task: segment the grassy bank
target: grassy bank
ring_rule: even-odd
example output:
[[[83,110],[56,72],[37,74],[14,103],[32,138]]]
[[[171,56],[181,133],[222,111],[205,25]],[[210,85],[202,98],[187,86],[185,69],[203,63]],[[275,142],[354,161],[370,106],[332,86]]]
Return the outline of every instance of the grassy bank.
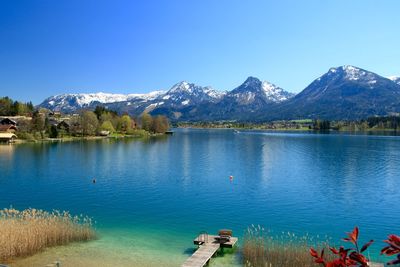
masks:
[[[6,262],[18,257],[28,256],[41,251],[48,247],[67,244],[71,242],[80,241],[87,241],[96,238],[91,218],[80,216],[72,216],[67,212],[62,212],[54,211],[50,213],[42,210],[30,209],[21,211],[11,208],[0,210],[0,260]]]
[[[283,233],[279,236],[274,236],[263,228],[259,226],[253,226],[248,228],[244,237],[243,252],[243,257],[244,265],[250,267],[271,267],[275,266],[296,267],[314,267],[319,266],[314,263],[313,259],[310,255],[309,251],[311,244],[313,247],[316,241],[307,236],[299,237],[290,233]],[[319,242],[319,248],[323,247],[327,247],[327,242]]]
[[[134,130],[129,134],[114,133],[107,136],[75,136],[67,135],[62,137],[52,138],[47,137],[45,138],[40,138],[36,139],[30,135],[23,134],[19,133],[18,137],[22,136],[22,138],[15,140],[15,143],[28,143],[51,142],[58,142],[81,141],[99,140],[106,139],[112,139],[135,138],[146,138],[154,136],[158,136],[158,134],[153,134],[141,129],[136,129],[138,130]]]

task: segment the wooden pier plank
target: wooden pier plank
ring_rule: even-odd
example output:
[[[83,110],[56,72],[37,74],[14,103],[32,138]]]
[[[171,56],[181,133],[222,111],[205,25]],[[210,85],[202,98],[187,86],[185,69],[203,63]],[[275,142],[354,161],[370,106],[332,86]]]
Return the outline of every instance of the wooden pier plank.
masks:
[[[182,267],[202,267],[207,264],[207,263],[220,247],[220,244],[216,243],[207,243],[205,244],[200,246],[198,250],[189,258],[183,263]]]
[[[208,243],[217,243],[221,245],[219,246],[226,248],[233,248],[237,242],[238,240],[238,238],[236,237],[231,237],[229,242],[220,243],[216,241],[216,235],[208,235],[207,240],[208,238]],[[199,236],[195,239],[194,240],[194,244],[197,245],[202,245],[205,237]]]
[[[194,239],[194,244],[199,245],[199,249],[194,252],[194,254],[183,263],[182,267],[202,267],[206,265],[212,257],[218,250],[220,248],[232,248],[237,242],[239,238],[231,237],[229,241],[221,243],[216,239],[216,235],[205,235],[203,234]]]

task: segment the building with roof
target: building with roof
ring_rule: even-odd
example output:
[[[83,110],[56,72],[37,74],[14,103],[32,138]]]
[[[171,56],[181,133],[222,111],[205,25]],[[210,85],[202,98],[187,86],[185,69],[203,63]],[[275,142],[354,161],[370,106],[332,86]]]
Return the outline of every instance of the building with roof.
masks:
[[[17,122],[9,118],[4,118],[0,120],[0,125],[12,125],[16,126],[17,124]]]
[[[4,132],[0,132],[0,142],[12,143],[13,142],[17,139],[17,137],[14,133]]]
[[[3,124],[5,125],[0,124],[0,132],[4,132],[15,133],[17,131],[17,127],[15,125],[9,124]]]

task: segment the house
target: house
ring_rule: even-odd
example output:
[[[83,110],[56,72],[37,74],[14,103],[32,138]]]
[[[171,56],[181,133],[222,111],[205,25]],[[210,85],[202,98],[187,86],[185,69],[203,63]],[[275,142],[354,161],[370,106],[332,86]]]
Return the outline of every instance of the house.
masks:
[[[17,127],[15,125],[9,124],[0,124],[0,132],[15,133],[17,131]]]
[[[0,120],[0,125],[12,125],[16,126],[17,124],[17,122],[8,118],[4,118]]]
[[[66,132],[67,133],[69,133],[70,127],[69,123],[66,121],[64,120],[62,121],[57,124],[57,128],[58,130],[62,130]]]
[[[100,131],[99,135],[100,133],[100,136],[109,136],[110,135],[110,131],[105,130],[101,130],[103,131]]]
[[[55,111],[50,111],[49,115],[48,113],[49,117],[55,117],[60,118],[61,116],[61,112]]]
[[[15,141],[16,138],[17,140],[17,136],[13,133],[4,132],[0,132],[0,142],[4,142],[11,143]]]
[[[49,118],[47,122],[48,124],[48,125],[57,127],[59,123],[56,119],[50,118],[50,120]]]

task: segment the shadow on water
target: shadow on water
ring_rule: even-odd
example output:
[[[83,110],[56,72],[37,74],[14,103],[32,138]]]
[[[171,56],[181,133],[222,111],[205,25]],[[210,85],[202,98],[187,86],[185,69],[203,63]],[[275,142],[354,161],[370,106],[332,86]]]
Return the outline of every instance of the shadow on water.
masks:
[[[187,248],[183,251],[183,255],[187,255],[189,256],[193,254],[197,249],[197,247],[189,247],[191,248]]]
[[[240,248],[239,250],[238,246],[233,247],[235,248],[221,248],[215,253],[214,257],[222,257],[230,255],[235,255],[239,257],[241,257]],[[198,247],[192,247],[184,249],[182,254],[187,256],[189,257],[198,250]]]

